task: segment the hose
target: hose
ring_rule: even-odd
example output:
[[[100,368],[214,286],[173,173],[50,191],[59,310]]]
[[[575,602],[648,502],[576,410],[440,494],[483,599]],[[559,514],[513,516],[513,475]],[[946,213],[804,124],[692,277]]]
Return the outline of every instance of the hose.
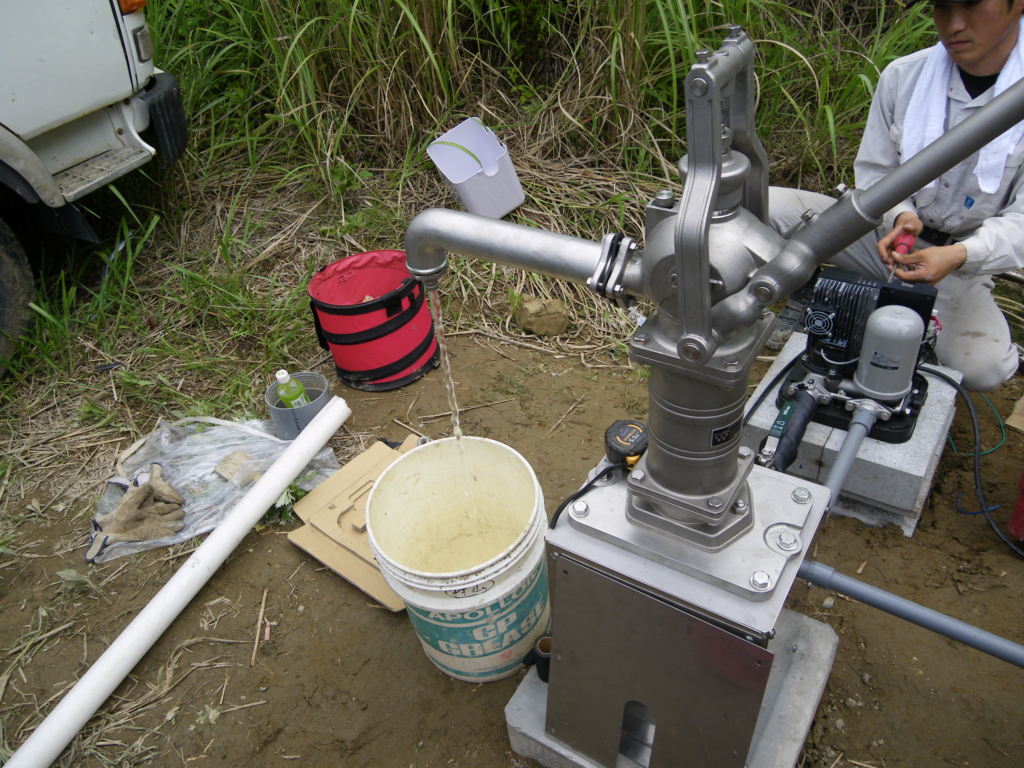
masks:
[[[991,515],[991,511],[984,497],[981,474],[981,437],[979,420],[974,405],[967,392],[960,383],[946,374],[929,366],[922,366],[918,369],[927,374],[943,380],[955,388],[967,406],[971,418],[974,436],[974,444],[973,461],[976,490],[983,514],[991,527],[1002,541],[1020,557],[1024,559],[1024,550],[1018,546],[1000,529]]]
[[[799,390],[792,396],[791,401],[795,404],[794,409],[780,437],[779,442],[772,457],[771,467],[781,472],[785,472],[796,459],[800,444],[804,437],[807,427],[813,419],[819,406],[814,396],[805,390]]]
[[[776,374],[765,388],[761,392],[752,404],[746,410],[743,420],[743,427],[747,424],[766,397],[785,376],[802,358],[803,354],[797,354]]]
[[[611,474],[614,470],[626,468],[626,463],[615,463],[607,466],[586,483],[577,491],[566,498],[558,507],[554,513],[549,524],[549,528],[552,529],[556,526],[558,520],[564,509],[571,503],[588,491],[595,483]]]
[[[855,412],[847,429],[847,435],[835,459],[825,484],[830,491],[832,500],[837,499],[844,483],[855,460],[861,444],[876,422],[876,417],[873,411],[861,408]]]

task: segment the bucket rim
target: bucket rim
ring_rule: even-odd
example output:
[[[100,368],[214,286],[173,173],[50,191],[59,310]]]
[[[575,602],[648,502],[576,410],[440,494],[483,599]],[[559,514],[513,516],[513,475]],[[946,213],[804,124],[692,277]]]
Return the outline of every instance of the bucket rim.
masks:
[[[533,538],[547,521],[543,501],[543,493],[533,468],[521,454],[509,445],[489,438],[465,435],[461,438],[451,437],[434,440],[414,448],[401,456],[384,470],[374,483],[367,498],[366,530],[371,549],[381,569],[410,587],[439,592],[458,587],[472,587],[494,578],[511,556],[520,551],[525,541]],[[532,481],[535,498],[530,520],[517,537],[507,548],[487,561],[463,570],[442,573],[421,571],[407,567],[396,562],[381,549],[373,533],[370,512],[375,494],[381,480],[398,465],[409,457],[435,444],[446,444],[459,439],[497,445],[514,455],[527,470]]]

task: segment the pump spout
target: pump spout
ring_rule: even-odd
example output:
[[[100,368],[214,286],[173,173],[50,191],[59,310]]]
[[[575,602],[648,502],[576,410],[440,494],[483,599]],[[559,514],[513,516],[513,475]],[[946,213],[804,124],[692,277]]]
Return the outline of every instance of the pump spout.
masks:
[[[471,214],[443,209],[431,209],[416,215],[407,231],[405,245],[409,272],[428,288],[434,288],[447,267],[447,253],[473,257],[585,285],[594,273],[601,258],[602,248],[600,243]]]

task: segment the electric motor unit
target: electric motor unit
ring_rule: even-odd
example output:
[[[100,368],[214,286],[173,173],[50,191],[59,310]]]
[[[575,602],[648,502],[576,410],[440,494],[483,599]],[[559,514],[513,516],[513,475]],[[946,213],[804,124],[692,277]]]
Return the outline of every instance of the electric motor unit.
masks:
[[[877,308],[869,317],[866,324],[857,369],[854,376],[854,382],[860,393],[881,402],[898,401],[910,392],[925,328],[921,316],[909,308],[894,305]]]
[[[803,316],[808,344],[799,361],[790,371],[779,390],[776,402],[780,410],[792,396],[791,387],[800,387],[808,376],[818,376],[821,385],[838,397],[817,407],[812,421],[836,428],[847,429],[852,413],[845,406],[847,398],[862,396],[877,400],[893,409],[891,416],[876,423],[869,434],[871,438],[889,443],[904,443],[912,437],[917,417],[927,397],[927,379],[914,371],[924,349],[925,327],[930,318],[937,293],[936,289],[923,283],[907,284],[900,282],[887,283],[834,267],[823,269],[815,284],[813,298]]]

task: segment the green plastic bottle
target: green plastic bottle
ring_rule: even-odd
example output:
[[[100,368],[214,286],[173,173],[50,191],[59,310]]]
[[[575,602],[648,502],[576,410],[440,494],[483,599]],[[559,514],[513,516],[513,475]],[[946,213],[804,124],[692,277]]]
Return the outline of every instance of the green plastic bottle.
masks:
[[[277,392],[285,406],[290,408],[294,408],[309,404],[309,400],[307,396],[303,385],[297,379],[292,379],[287,371],[283,369],[276,372],[276,377],[278,384]]]

